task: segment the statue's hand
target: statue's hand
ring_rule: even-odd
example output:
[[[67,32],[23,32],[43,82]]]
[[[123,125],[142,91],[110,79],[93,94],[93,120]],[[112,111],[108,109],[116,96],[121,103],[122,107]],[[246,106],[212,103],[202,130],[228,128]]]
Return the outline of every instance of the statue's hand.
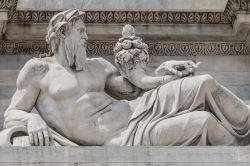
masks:
[[[27,124],[27,128],[29,137],[30,144],[36,146],[49,146],[50,142],[50,138],[51,140],[52,138],[50,130],[47,125],[39,115],[33,114],[32,115],[29,119]]]
[[[163,63],[155,70],[155,74],[158,76],[171,75],[175,75],[179,77],[184,77],[190,75],[192,75],[195,71],[195,70],[198,66],[200,63],[199,61],[196,65],[194,62],[190,61],[180,61],[170,60],[172,61],[167,61]]]

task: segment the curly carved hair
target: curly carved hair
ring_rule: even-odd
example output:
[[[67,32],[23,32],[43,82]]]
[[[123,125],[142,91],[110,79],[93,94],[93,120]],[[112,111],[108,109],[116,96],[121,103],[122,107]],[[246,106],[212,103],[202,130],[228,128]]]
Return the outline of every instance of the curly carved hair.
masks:
[[[49,45],[49,54],[43,55],[42,56],[42,57],[47,56],[52,56],[57,50],[59,45],[60,39],[65,32],[72,26],[77,19],[81,19],[84,21],[85,12],[83,12],[77,9],[71,9],[64,11],[57,14],[53,16],[49,23],[48,27],[47,31],[48,30],[46,37],[46,41]]]

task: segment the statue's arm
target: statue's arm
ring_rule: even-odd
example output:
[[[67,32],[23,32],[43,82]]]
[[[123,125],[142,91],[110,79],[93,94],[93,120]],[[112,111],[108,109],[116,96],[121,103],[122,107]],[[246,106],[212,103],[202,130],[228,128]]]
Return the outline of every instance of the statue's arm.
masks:
[[[149,75],[145,70],[149,59],[149,54],[148,56],[147,51],[141,51],[138,55],[134,55],[130,52],[127,50],[123,50],[117,53],[116,52],[115,61],[116,63],[119,71],[121,75],[128,79],[132,84],[139,88],[143,90],[148,90],[156,88],[160,86],[176,79],[180,77],[179,76],[171,74],[172,75],[153,76]],[[130,51],[136,50],[140,50],[138,49],[133,49]]]
[[[157,76],[151,76],[146,73],[145,69],[141,68],[134,68],[134,69],[127,71],[127,76],[128,80],[136,86],[144,90],[148,90],[156,88],[171,81],[175,80],[180,77],[175,75],[171,75]]]
[[[176,75],[180,77],[185,77],[191,75],[193,75],[195,71],[201,63],[201,62],[196,63],[196,65],[193,61],[189,60],[183,61],[169,60],[171,61],[166,61],[159,65],[157,69],[155,70],[155,74],[156,76],[171,75]]]
[[[200,63],[200,62],[196,64],[194,62],[190,61],[167,61],[163,63],[155,70],[155,76],[149,76],[146,72],[144,68],[140,67],[136,67],[131,70],[127,70],[126,72],[127,76],[130,81],[131,82],[142,89],[146,90],[155,88],[163,84],[165,84],[176,79],[188,76],[194,74],[195,69],[197,68]]]
[[[105,86],[106,91],[110,92],[113,95],[119,98],[134,99],[138,96],[141,90],[137,87],[130,83],[126,78],[122,76],[117,73],[113,73],[108,79],[106,83],[106,88]]]
[[[17,88],[16,91],[13,96],[11,102],[4,115],[5,119],[5,123],[4,123],[7,128],[17,124],[24,125],[26,126],[28,121],[31,117],[35,116],[35,114],[31,113],[30,113],[36,101],[40,91],[39,85],[38,84],[40,76],[41,75],[46,71],[47,67],[47,63],[44,62],[37,58],[35,58],[28,61],[21,70],[18,76],[16,83]]]
[[[115,66],[114,66],[109,62],[103,59],[102,58],[102,63],[105,68],[105,70],[108,75],[105,86],[105,90],[115,97],[121,98],[132,99],[136,98],[141,90],[137,87],[130,83],[125,77],[121,76],[119,72]]]
[[[17,89],[12,98],[11,102],[4,115],[5,120],[4,123],[5,127],[8,128],[16,125],[20,125],[27,126],[28,121],[32,116],[36,116],[35,114],[31,113],[30,113],[36,101],[37,97],[39,94],[39,89],[32,86],[32,85],[28,85],[22,88],[17,88]]]
[[[27,129],[27,133],[29,137],[29,141],[31,145],[40,146],[46,145],[47,147],[50,143],[49,139],[53,139],[51,135],[51,132],[46,124],[43,120],[38,114],[30,113],[36,101],[39,94],[39,89],[30,85],[29,85],[24,88],[18,89],[17,89],[13,97],[10,105],[7,109],[4,115],[5,120],[4,123],[5,128],[9,128],[15,126],[25,126]]]
[[[5,129],[14,126],[19,126],[19,125],[27,127],[27,133],[29,136],[29,140],[31,145],[49,145],[49,139],[52,138],[50,131],[47,125],[44,121],[38,114],[30,113],[35,104],[40,92],[39,83],[38,83],[42,75],[46,72],[48,68],[47,64],[38,59],[33,59],[28,61],[20,72],[17,81],[17,89],[12,98],[11,102],[4,115],[5,120],[4,123]]]

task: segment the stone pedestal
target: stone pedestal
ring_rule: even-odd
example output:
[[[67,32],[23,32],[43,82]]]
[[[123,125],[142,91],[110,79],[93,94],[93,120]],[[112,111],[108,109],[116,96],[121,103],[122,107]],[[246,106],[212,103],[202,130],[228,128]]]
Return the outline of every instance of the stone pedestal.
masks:
[[[71,166],[103,166],[101,165],[110,166],[180,166],[220,166],[250,166],[250,147],[16,147],[12,148],[6,147],[2,147],[0,150],[0,165],[3,166]]]

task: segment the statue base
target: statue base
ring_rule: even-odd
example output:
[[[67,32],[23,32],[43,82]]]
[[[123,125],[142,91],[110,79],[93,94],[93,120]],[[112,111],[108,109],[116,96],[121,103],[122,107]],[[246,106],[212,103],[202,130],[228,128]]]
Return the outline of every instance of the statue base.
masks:
[[[221,146],[213,147],[162,147],[89,147],[84,147],[1,147],[0,152],[0,166],[37,166],[35,165],[43,166],[94,166],[99,166],[103,165],[108,166],[155,166],[178,166],[182,165],[189,166],[228,166],[226,165],[235,166],[246,166],[250,165],[250,147],[225,147]]]

